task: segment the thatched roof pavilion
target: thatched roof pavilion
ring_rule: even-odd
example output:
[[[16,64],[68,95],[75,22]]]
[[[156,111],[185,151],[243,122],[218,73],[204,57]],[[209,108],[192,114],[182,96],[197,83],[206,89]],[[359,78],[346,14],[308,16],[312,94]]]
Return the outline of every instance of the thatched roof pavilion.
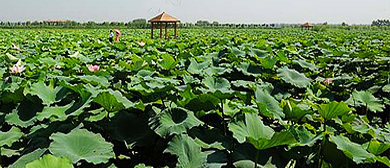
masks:
[[[305,22],[307,23],[302,24],[301,27],[302,29],[306,28],[307,29],[313,28],[313,24],[311,23]]]
[[[177,23],[181,21],[180,20],[167,14],[164,11],[163,13],[147,21],[151,23],[151,37],[153,40],[153,34],[154,26],[159,26],[160,28],[160,38],[162,38],[162,28],[164,24],[165,26],[165,37],[167,40],[169,36],[168,33],[168,24],[173,24],[174,28],[174,36],[176,39],[177,35]]]

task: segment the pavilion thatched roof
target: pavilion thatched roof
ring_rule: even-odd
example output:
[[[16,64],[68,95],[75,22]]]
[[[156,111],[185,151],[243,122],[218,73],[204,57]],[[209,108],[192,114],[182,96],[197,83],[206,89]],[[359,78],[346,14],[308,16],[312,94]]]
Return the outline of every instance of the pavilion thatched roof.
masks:
[[[307,22],[301,25],[303,27],[313,27],[313,25],[314,24],[310,23]]]
[[[149,20],[148,22],[180,22],[180,20],[174,17],[169,15],[164,12],[163,13]]]

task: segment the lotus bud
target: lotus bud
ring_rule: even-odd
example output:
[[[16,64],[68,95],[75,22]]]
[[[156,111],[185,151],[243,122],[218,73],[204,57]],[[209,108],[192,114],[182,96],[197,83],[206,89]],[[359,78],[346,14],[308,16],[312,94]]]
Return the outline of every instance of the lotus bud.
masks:
[[[144,47],[146,43],[142,41],[138,42],[137,42],[139,46],[143,47],[143,45]]]
[[[89,65],[87,66],[89,71],[91,72],[95,72],[99,71],[100,68],[99,65]]]
[[[327,78],[324,80],[325,83],[330,84],[331,83],[331,79]]]

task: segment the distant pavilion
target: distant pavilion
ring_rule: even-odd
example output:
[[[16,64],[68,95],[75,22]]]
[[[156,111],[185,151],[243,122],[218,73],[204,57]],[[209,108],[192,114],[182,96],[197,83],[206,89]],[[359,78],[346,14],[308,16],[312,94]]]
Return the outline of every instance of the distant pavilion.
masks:
[[[313,24],[311,23],[305,22],[307,23],[302,24],[301,27],[303,29],[308,29],[308,30],[312,28],[313,28]]]
[[[173,25],[174,29],[174,38],[176,38],[178,33],[177,32],[177,23],[181,21],[180,20],[167,14],[164,11],[163,13],[147,21],[151,23],[151,39],[153,39],[153,34],[154,28],[155,26],[160,28],[160,38],[164,37],[163,36],[162,29],[163,26],[165,26],[165,38],[167,39],[169,38],[168,31],[168,25]]]

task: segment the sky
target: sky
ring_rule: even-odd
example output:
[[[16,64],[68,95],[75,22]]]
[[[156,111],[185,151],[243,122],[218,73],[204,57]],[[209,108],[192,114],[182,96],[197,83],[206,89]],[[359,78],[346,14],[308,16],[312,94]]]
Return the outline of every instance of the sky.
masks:
[[[199,20],[216,21],[220,23],[305,23],[303,22],[340,24],[344,22],[348,24],[370,24],[373,20],[382,19],[390,19],[390,0],[0,0],[0,21],[9,21],[13,22],[24,21],[60,20],[64,19],[73,20],[81,22],[93,21],[97,22],[112,21],[128,22],[140,18],[149,19],[164,11],[169,14],[180,19],[183,23],[190,22],[194,23]]]

